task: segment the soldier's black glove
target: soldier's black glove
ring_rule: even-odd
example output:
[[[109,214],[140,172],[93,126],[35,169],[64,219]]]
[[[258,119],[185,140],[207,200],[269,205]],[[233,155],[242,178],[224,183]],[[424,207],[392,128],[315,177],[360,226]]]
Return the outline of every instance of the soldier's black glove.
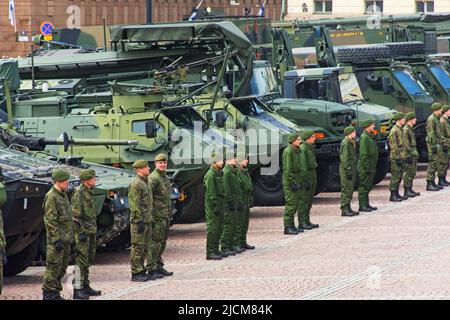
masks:
[[[405,159],[405,162],[408,164],[413,164],[414,162],[413,158],[411,157],[409,157]]]
[[[449,150],[450,149],[446,146],[443,146],[443,150],[446,154]]]
[[[348,180],[352,180],[353,178],[353,174],[352,173],[348,173],[347,172],[346,177]]]
[[[299,190],[299,185],[298,187],[297,183],[293,182],[294,183],[291,183],[290,187],[291,191],[296,192]]]
[[[395,162],[397,165],[398,166],[402,166],[403,165],[403,161],[399,159],[396,159]]]
[[[57,252],[61,252],[64,248],[64,244],[62,240],[58,240],[54,242],[54,246]]]
[[[145,225],[143,221],[139,221],[136,223],[138,228],[137,230],[139,234],[142,234],[145,230]]]
[[[86,242],[88,238],[88,235],[84,232],[82,232],[79,236],[79,240],[82,242]]]
[[[312,185],[310,181],[306,181],[304,184],[305,191],[306,190],[310,190]]]

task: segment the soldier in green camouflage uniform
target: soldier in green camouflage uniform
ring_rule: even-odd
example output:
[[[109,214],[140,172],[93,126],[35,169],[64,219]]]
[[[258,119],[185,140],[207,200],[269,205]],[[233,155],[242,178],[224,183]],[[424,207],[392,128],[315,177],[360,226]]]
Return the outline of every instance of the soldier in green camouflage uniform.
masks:
[[[400,185],[404,172],[404,168],[406,157],[406,149],[404,140],[403,127],[406,121],[404,113],[398,111],[392,118],[395,122],[395,124],[390,131],[389,135],[390,157],[390,169],[391,173],[390,190],[391,194],[390,197],[390,201],[396,202],[400,202],[407,199],[407,194],[403,198],[399,193],[399,189]]]
[[[4,263],[6,260],[6,242],[4,233],[3,222],[3,215],[1,209],[0,212],[0,295],[2,291],[3,281],[3,267]],[[6,201],[6,191],[5,193],[4,185],[0,183],[0,206],[2,206]]]
[[[433,103],[431,107],[433,114],[431,114],[427,120],[426,127],[426,132],[427,134],[426,139],[428,152],[428,156],[429,160],[426,179],[427,183],[426,190],[429,191],[437,191],[444,188],[435,184],[435,175],[437,171],[438,165],[438,159],[440,158],[443,151],[442,145],[443,143],[443,136],[442,127],[439,121],[439,119],[442,113],[442,105],[439,103]]]
[[[147,160],[138,160],[133,163],[136,175],[129,186],[128,195],[130,210],[130,223],[131,243],[132,245],[130,255],[130,259],[132,276],[131,281],[138,282],[143,282],[156,279],[147,275],[145,264],[145,260],[151,259],[148,255],[152,253],[149,247],[152,235],[152,225],[153,217],[152,213],[153,207],[153,193],[148,178],[150,171]]]
[[[76,188],[71,197],[74,224],[76,263],[75,274],[74,299],[89,299],[89,296],[99,296],[101,292],[90,287],[89,274],[89,268],[93,263],[95,258],[96,248],[97,217],[94,211],[94,204],[93,189],[96,183],[95,170],[87,169],[80,172],[79,177],[81,181],[81,185]]]
[[[449,182],[446,179],[447,172],[449,165],[449,158],[450,136],[450,125],[449,121],[450,111],[450,107],[447,105],[443,105],[442,110],[443,114],[439,120],[442,127],[443,135],[443,149],[438,160],[438,167],[437,172],[439,180],[438,185],[443,187],[445,186],[449,186]]]
[[[44,222],[46,230],[46,268],[44,273],[43,300],[63,300],[59,293],[63,290],[61,281],[65,274],[69,261],[71,245],[73,241],[73,218],[70,203],[67,194],[69,173],[61,169],[55,169],[52,173],[53,187],[46,195],[44,199]]]
[[[226,164],[223,170],[223,182],[225,199],[225,203],[224,226],[220,241],[222,256],[236,255],[237,251],[233,250],[234,246],[234,240],[236,233],[236,226],[238,214],[237,211],[240,189],[235,186],[239,186],[238,175],[237,160],[233,151],[227,153],[227,157]]]
[[[236,244],[240,249],[247,250],[251,250],[255,249],[255,247],[247,243],[247,234],[249,226],[250,213],[250,209],[252,205],[252,196],[253,186],[252,182],[251,177],[247,168],[249,161],[248,157],[243,157],[240,161],[240,167],[238,177],[240,181],[242,197],[242,203],[243,209],[241,217],[240,225],[236,240]]]
[[[171,183],[169,178],[166,173],[167,167],[167,157],[163,154],[158,154],[155,158],[155,169],[152,173],[149,178],[153,193],[153,218],[151,243],[150,245],[151,255],[148,260],[147,268],[148,274],[156,277],[167,276],[172,276],[174,272],[170,272],[164,269],[164,263],[162,256],[165,250],[169,231],[171,214]]]
[[[303,232],[301,225],[300,214],[298,213],[299,230],[295,226],[294,217],[299,209],[299,204],[301,183],[300,176],[300,145],[302,142],[299,136],[299,133],[291,133],[288,137],[289,144],[283,152],[282,159],[282,182],[285,199],[284,222],[284,234],[295,235],[299,232]]]
[[[360,214],[351,209],[351,202],[353,195],[355,185],[356,177],[357,158],[356,153],[356,132],[355,127],[349,126],[344,129],[345,136],[340,145],[340,163],[339,170],[341,186],[341,194],[340,201],[341,215],[350,217]]]
[[[373,120],[368,120],[362,121],[362,126],[364,129],[359,141],[359,158],[357,168],[359,179],[358,197],[359,199],[359,212],[370,212],[378,209],[369,204],[369,194],[373,186],[374,179],[376,172],[378,157],[378,149],[375,141],[377,136],[373,133],[375,126]]]
[[[316,172],[317,164],[314,149],[315,136],[313,130],[301,130],[300,136],[303,142],[300,146],[300,177],[301,185],[299,205],[300,220],[301,224],[298,228],[309,230],[320,227],[318,226],[320,225],[311,223],[310,218],[310,212],[317,185],[317,177]]]
[[[213,152],[212,157],[212,164],[205,176],[203,182],[205,189],[205,209],[207,230],[206,253],[206,260],[219,260],[223,258],[219,249],[219,242],[223,230],[224,210],[224,205],[223,176],[222,167],[223,169],[223,155],[220,153]]]
[[[412,197],[419,196],[421,192],[415,192],[412,188],[414,178],[416,174],[417,166],[417,162],[419,158],[415,136],[414,127],[417,121],[416,116],[414,112],[410,112],[406,114],[406,124],[403,129],[405,146],[406,152],[405,169],[404,182],[405,196]]]

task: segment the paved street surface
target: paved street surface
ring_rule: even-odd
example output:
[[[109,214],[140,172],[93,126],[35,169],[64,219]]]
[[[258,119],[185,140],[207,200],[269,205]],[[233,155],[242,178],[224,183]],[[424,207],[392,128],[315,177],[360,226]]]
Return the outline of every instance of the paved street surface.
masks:
[[[425,192],[425,167],[422,167],[415,182],[415,190],[421,192],[421,196],[402,203],[389,203],[388,178],[379,184],[371,194],[371,204],[378,207],[378,211],[351,218],[340,217],[338,193],[321,194],[316,197],[312,212],[312,222],[320,224],[320,228],[295,236],[283,236],[282,207],[263,207],[253,208],[249,234],[249,243],[256,245],[258,249],[219,261],[205,261],[205,225],[201,223],[188,225],[176,225],[172,228],[165,256],[167,270],[176,272],[174,276],[144,283],[130,283],[129,251],[98,254],[96,264],[91,270],[93,287],[100,289],[105,293],[100,299],[450,299],[450,187],[438,192]],[[41,299],[41,290],[43,267],[32,267],[16,277],[6,279],[4,291],[0,299]],[[64,295],[67,299],[72,296],[66,282]],[[358,208],[354,198],[353,209]]]

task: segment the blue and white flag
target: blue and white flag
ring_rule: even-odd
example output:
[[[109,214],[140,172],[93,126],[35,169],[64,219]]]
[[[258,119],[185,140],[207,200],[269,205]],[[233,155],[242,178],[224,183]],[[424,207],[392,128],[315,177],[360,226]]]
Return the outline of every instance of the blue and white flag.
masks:
[[[202,4],[203,2],[203,0],[200,0],[200,1],[196,7],[194,8],[193,9],[191,15],[188,20],[188,21],[192,21],[196,20],[196,18],[198,10]]]
[[[265,5],[267,0],[265,0],[264,3],[261,4],[259,10],[257,14],[257,16],[262,17],[266,16],[265,15]]]
[[[16,22],[15,11],[15,7],[14,0],[9,0],[9,21],[12,27],[13,25],[15,30],[16,32]]]

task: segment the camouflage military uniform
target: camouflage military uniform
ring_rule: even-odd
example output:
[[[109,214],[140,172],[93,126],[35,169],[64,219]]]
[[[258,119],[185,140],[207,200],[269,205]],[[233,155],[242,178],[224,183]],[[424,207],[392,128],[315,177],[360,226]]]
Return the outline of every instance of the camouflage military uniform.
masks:
[[[429,161],[426,180],[434,182],[438,167],[438,160],[442,155],[443,150],[442,146],[443,140],[443,134],[442,127],[439,121],[439,117],[433,113],[427,120],[426,127],[427,137],[426,137]]]
[[[3,223],[3,215],[1,209],[0,212],[0,295],[2,291],[3,279],[3,261],[6,254],[6,243],[4,234]]]
[[[251,178],[249,172],[247,168],[242,168],[239,172],[239,178],[241,182],[242,203],[243,207],[243,212],[241,217],[240,228],[239,227],[240,232],[238,233],[237,237],[236,246],[248,246],[246,237],[248,230],[249,226],[250,212],[250,208],[252,204],[252,195],[253,187]]]
[[[374,178],[376,173],[377,164],[378,158],[378,151],[377,146],[375,140],[376,139],[375,135],[365,130],[362,134],[360,138],[359,145],[359,158],[357,168],[359,179],[359,184],[358,193],[359,203],[360,209],[369,206],[369,193],[373,187]]]
[[[354,139],[346,138],[342,140],[340,147],[340,163],[339,170],[341,185],[341,190],[340,207],[342,211],[350,209],[350,205],[353,195],[356,178],[356,168],[357,164],[356,149],[356,143]]]
[[[449,159],[450,137],[450,125],[448,117],[444,115],[442,115],[439,120],[440,123],[442,128],[443,138],[443,142],[442,151],[439,156],[438,161],[438,166],[437,171],[438,177],[445,178],[447,174],[447,172],[449,165]]]
[[[223,230],[224,208],[224,203],[223,178],[223,172],[213,165],[212,164],[209,170],[204,177],[205,195],[205,206],[207,230],[206,252],[206,256],[210,257],[215,254],[220,254],[219,249],[219,242]]]
[[[171,203],[170,194],[171,196],[171,183],[166,173],[162,171],[155,169],[148,178],[153,192],[153,215],[152,232],[150,248],[151,255],[149,257],[147,267],[149,272],[163,268],[164,264],[162,257],[162,255],[165,249],[170,225]]]
[[[317,183],[317,177],[316,172],[317,164],[314,151],[314,146],[305,142],[300,145],[300,180],[302,181],[299,202],[300,221],[302,225],[307,224],[311,224],[310,217],[310,212],[312,205],[312,201],[315,194]]]
[[[390,158],[390,166],[391,176],[390,187],[390,191],[398,192],[399,188],[404,172],[404,166],[406,158],[406,151],[404,139],[403,130],[398,124],[394,125],[389,134]]]
[[[69,261],[71,245],[73,241],[73,218],[70,203],[66,191],[58,191],[54,186],[46,195],[44,199],[44,222],[46,229],[46,241],[47,245],[46,258],[46,268],[44,274],[44,280],[43,291],[62,291],[61,281],[65,274]]]
[[[237,174],[238,169],[230,164],[226,164],[223,170],[223,178],[225,201],[225,206],[224,225],[222,234],[220,242],[221,251],[225,252],[229,251],[233,251],[236,226],[237,221],[237,216],[238,194],[241,191],[236,186],[239,184]]]
[[[417,162],[419,158],[415,136],[414,128],[410,125],[406,124],[403,129],[406,154],[407,161],[405,166],[404,185],[405,188],[412,188],[413,180],[416,174],[417,166]]]
[[[152,220],[153,196],[152,189],[147,177],[136,175],[136,176],[129,185],[128,195],[130,210],[131,211],[130,222],[131,242],[132,246],[130,256],[131,268],[132,274],[138,274],[146,271],[145,265],[145,261],[150,259],[149,255],[151,254],[150,246],[152,234]]]
[[[96,233],[97,229],[96,220],[96,214],[94,211],[94,206],[93,189],[82,184],[76,188],[72,195],[72,208],[74,223],[75,243],[76,263],[79,273],[79,278],[76,277],[75,282],[75,289],[81,289],[90,285],[89,278],[89,267],[93,264],[96,251]]]
[[[300,190],[301,186],[300,173],[300,148],[292,145],[288,145],[283,152],[282,159],[283,170],[282,175],[282,181],[285,198],[284,223],[284,227],[295,227],[294,217],[299,208]],[[298,222],[301,226],[300,214],[298,214]]]

